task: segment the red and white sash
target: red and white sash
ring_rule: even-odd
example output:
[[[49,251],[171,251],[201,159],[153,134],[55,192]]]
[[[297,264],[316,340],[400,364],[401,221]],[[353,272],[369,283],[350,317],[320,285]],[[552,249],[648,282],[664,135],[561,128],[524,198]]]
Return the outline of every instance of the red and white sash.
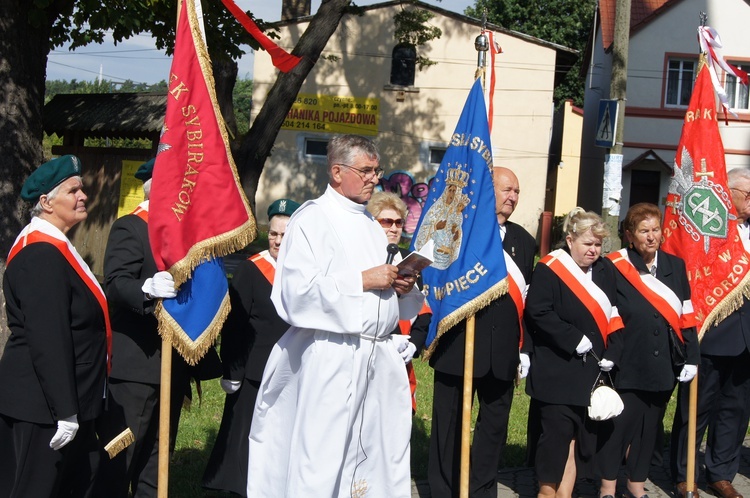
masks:
[[[95,297],[102,310],[105,319],[107,350],[107,369],[109,373],[111,366],[111,350],[112,340],[109,313],[105,294],[91,270],[65,235],[58,229],[47,221],[34,216],[31,221],[21,232],[14,242],[7,259],[8,266],[21,249],[32,243],[45,242],[50,244],[57,248],[76,272]]]
[[[508,292],[516,307],[518,316],[520,335],[519,348],[523,347],[523,331],[522,320],[526,298],[527,284],[523,275],[520,269],[510,256],[507,251],[503,250],[506,267],[508,274]]]
[[[275,263],[268,250],[265,250],[248,258],[251,262],[255,264],[266,279],[273,285],[275,274]]]
[[[142,219],[148,224],[148,217],[149,201],[147,200],[139,204],[130,214],[136,215]]]
[[[594,319],[605,344],[609,334],[624,327],[623,323],[616,306],[612,306],[608,297],[591,279],[587,278],[585,274],[566,251],[558,249],[543,257],[539,262],[548,266],[565,284],[576,296],[586,308]]]
[[[622,249],[607,256],[631,285],[648,300],[667,321],[683,343],[682,329],[696,326],[692,302],[688,299],[683,301],[667,286],[649,273],[641,274],[634,266],[628,257],[626,249]]]

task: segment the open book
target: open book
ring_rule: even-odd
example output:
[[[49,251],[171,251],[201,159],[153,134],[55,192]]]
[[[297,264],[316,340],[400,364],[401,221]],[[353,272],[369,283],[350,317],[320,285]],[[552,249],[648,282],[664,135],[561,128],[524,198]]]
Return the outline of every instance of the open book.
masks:
[[[424,244],[420,250],[412,252],[397,264],[399,275],[406,276],[413,275],[422,271],[423,269],[432,264],[433,260],[434,241],[431,238],[428,242]]]

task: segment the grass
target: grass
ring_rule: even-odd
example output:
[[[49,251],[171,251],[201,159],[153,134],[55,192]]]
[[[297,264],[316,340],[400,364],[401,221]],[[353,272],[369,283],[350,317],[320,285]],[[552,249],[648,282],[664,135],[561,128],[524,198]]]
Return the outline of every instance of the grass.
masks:
[[[223,497],[228,495],[204,491],[201,487],[201,478],[218,430],[223,410],[224,394],[217,379],[202,382],[202,402],[198,403],[198,395],[194,396],[194,401],[190,410],[183,410],[174,457],[170,466],[170,476],[169,495],[184,498],[215,497]],[[417,412],[413,417],[411,446],[412,450],[412,477],[418,480],[426,478],[429,441],[431,426],[432,394],[433,371],[426,362],[415,360],[415,369],[418,381],[417,394]],[[508,438],[504,459],[505,467],[515,467],[524,465],[526,450],[526,424],[529,402],[522,383],[515,390],[508,431]],[[669,433],[674,412],[676,390],[670,401],[664,420],[666,433],[665,441],[669,441]],[[473,422],[477,418],[476,402],[473,412]]]

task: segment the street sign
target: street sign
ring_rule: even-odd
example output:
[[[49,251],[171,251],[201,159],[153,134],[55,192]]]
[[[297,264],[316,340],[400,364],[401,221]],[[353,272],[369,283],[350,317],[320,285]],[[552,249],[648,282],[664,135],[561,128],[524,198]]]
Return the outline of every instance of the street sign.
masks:
[[[601,147],[612,148],[615,143],[615,133],[618,116],[618,100],[608,100],[604,99],[600,100],[595,141],[595,145]]]

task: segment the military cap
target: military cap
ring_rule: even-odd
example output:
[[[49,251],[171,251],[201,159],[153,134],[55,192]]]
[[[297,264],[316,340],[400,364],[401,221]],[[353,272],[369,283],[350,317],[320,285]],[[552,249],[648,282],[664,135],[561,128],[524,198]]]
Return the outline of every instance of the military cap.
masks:
[[[144,183],[152,177],[155,162],[155,158],[153,158],[148,161],[142,164],[138,169],[134,175],[135,178],[140,180],[144,182]]]
[[[269,220],[276,215],[280,215],[291,216],[296,209],[300,207],[300,204],[290,199],[278,199],[271,204],[268,209],[268,216]]]
[[[24,183],[21,190],[21,199],[28,201],[37,201],[41,195],[48,193],[68,178],[75,176],[81,176],[81,162],[75,155],[64,155],[47,162],[38,167],[27,179]]]

